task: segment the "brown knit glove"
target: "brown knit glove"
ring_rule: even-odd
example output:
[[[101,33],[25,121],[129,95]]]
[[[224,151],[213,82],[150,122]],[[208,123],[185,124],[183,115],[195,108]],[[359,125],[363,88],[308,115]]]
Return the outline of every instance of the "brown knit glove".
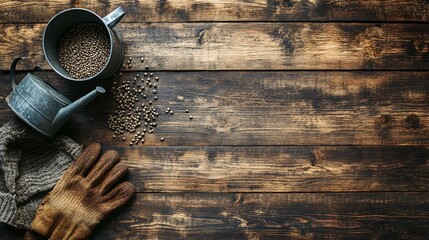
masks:
[[[127,202],[135,192],[134,186],[129,182],[124,182],[113,188],[115,184],[127,171],[127,166],[119,161],[119,157],[116,151],[108,151],[98,159],[101,149],[100,144],[94,144],[87,147],[69,168],[52,190],[44,199],[37,211],[31,226],[32,230],[50,239],[87,239],[90,237],[94,227],[112,211]]]

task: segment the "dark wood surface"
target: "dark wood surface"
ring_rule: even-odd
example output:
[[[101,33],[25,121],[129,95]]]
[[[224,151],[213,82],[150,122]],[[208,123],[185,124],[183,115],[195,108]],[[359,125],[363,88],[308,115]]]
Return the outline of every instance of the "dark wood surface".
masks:
[[[116,149],[130,168],[128,179],[136,185],[138,192],[131,202],[117,211],[100,224],[93,235],[93,239],[429,239],[429,2],[424,0],[362,1],[260,1],[115,1],[111,0],[89,1],[29,1],[5,0],[0,3],[0,124],[5,123],[15,117],[4,100],[11,90],[8,70],[12,58],[22,55],[30,57],[20,67],[19,79],[35,64],[43,64],[48,74],[37,73],[70,99],[76,99],[99,84],[110,90],[114,82],[130,79],[145,70],[138,60],[143,55],[151,69],[159,77],[158,100],[154,104],[161,112],[155,133],[147,137],[144,145],[132,146],[113,137],[107,125],[108,116],[117,108],[111,93],[100,96],[68,121],[62,132],[84,145],[97,141],[102,143],[104,149]],[[70,7],[86,7],[104,16],[119,5],[124,6],[129,13],[117,27],[124,39],[127,57],[134,57],[136,63],[122,75],[96,82],[75,83],[65,81],[49,69],[43,58],[41,43],[44,26],[55,13]],[[24,233],[0,224],[0,239],[20,239]],[[174,115],[161,114],[168,106],[175,111]],[[189,109],[194,118],[190,121],[184,109]]]

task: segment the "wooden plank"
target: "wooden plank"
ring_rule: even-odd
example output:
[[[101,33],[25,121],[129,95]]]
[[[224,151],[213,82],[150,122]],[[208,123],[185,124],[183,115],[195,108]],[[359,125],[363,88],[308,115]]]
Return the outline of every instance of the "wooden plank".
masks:
[[[392,0],[388,1],[378,0],[357,0],[353,1],[331,0],[308,1],[292,0],[285,1],[263,0],[252,0],[248,1],[234,0],[226,1],[204,0],[194,1],[190,0],[174,1],[159,1],[155,0],[125,1],[108,0],[88,1],[63,0],[41,1],[32,0],[28,1],[5,0],[0,3],[0,22],[18,22],[22,23],[37,22],[46,22],[58,12],[71,7],[82,7],[90,9],[103,16],[121,4],[128,12],[122,22],[182,22],[205,21],[407,21],[428,22],[429,2],[422,0]]]
[[[129,23],[119,25],[118,30],[122,33],[126,48],[126,57],[133,56],[136,60],[145,55],[147,64],[154,70],[305,70],[326,69],[339,70],[379,69],[398,70],[427,70],[429,58],[429,27],[425,24],[387,24],[365,23],[188,23],[168,23],[146,24]],[[48,68],[44,61],[41,41],[44,24],[0,24],[0,69],[8,69],[13,57],[24,55]],[[134,70],[143,69],[144,64],[135,60]],[[34,65],[27,63],[24,67],[29,69]]]
[[[429,193],[394,193],[320,194],[298,193],[296,194],[139,194],[130,205],[119,212],[117,216],[98,228],[94,235],[94,239],[271,239],[427,239],[429,235]]]
[[[271,146],[249,147],[142,147],[136,148],[120,147],[104,144],[105,149],[114,148],[126,159],[126,163],[130,166],[130,179],[136,186],[139,192],[334,192],[357,191],[429,191],[429,148],[425,146],[405,147],[400,146],[390,147],[319,147],[315,146],[301,147],[287,147]]]
[[[429,235],[429,193],[423,193],[307,193],[281,194],[223,194],[156,193],[152,194],[139,194],[129,203],[104,220],[96,229],[91,239],[220,239],[427,239]],[[16,232],[9,228],[0,234],[0,239],[9,239],[7,236],[17,236]]]
[[[238,72],[231,72],[154,72],[161,79],[158,83],[158,99],[153,104],[161,114],[157,119],[158,125],[153,136],[147,138],[146,145],[187,145],[194,146],[217,145],[360,145],[429,144],[429,72],[342,72],[330,71]],[[65,126],[65,133],[82,142],[88,143],[101,138],[107,144],[125,145],[129,143],[111,138],[113,132],[107,129],[107,117],[115,110],[116,104],[109,93],[96,99],[72,118]],[[98,82],[82,83],[68,82],[59,78],[56,74],[50,72],[48,77],[51,84],[71,99],[75,99],[90,91],[98,84],[111,88],[112,79]],[[4,100],[11,90],[7,74],[0,78],[0,122],[4,123],[13,116]],[[126,73],[120,79],[132,80],[136,73]],[[171,116],[163,113],[168,106],[176,112]],[[162,144],[159,140],[160,136],[167,138]],[[187,117],[191,114],[195,117],[192,121]],[[184,109],[190,109],[190,114],[184,113]],[[145,101],[153,98],[153,93]],[[129,141],[132,135],[126,135]]]

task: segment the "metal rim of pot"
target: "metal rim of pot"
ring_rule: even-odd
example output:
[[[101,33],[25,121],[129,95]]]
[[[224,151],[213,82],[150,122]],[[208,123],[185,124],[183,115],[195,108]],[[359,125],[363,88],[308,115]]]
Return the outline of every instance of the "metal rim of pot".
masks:
[[[121,38],[117,31],[110,27],[99,15],[92,11],[88,9],[82,8],[69,8],[58,13],[51,18],[45,28],[43,32],[42,42],[43,52],[46,60],[53,70],[62,77],[72,81],[76,81],[80,82],[85,81],[92,80],[98,77],[106,68],[108,64],[112,57],[113,47],[113,38],[111,34],[109,34],[109,30],[113,31],[119,39],[120,48],[124,49],[123,43]],[[110,46],[109,51],[109,56],[102,69],[95,75],[88,78],[80,79],[73,78],[66,75],[57,70],[55,66],[51,62],[46,52],[45,42],[46,32],[50,24],[58,17],[62,14],[71,11],[76,11],[76,10],[80,11],[84,11],[89,13],[98,18],[102,22],[105,29],[109,37]],[[122,17],[120,17],[115,24],[119,21]],[[124,57],[124,53],[122,53],[122,58]],[[120,68],[119,67],[116,71]]]

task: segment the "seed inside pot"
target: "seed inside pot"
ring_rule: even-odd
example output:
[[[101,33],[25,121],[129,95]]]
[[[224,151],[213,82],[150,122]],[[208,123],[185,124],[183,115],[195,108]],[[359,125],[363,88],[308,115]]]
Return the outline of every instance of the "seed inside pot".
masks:
[[[85,22],[84,23],[80,23],[73,26],[64,33],[60,38],[58,48],[58,58],[60,63],[68,73],[72,77],[76,79],[85,79],[96,75],[103,69],[109,58],[110,40],[107,30],[101,24]]]

